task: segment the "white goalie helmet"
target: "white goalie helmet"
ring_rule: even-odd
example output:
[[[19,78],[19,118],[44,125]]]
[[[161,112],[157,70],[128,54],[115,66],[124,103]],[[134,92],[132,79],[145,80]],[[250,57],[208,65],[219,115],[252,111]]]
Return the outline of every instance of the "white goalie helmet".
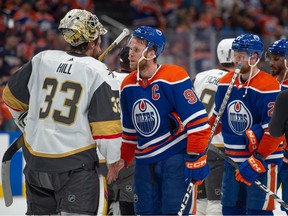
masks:
[[[233,42],[235,38],[227,38],[229,39],[224,39],[219,42],[217,48],[217,56],[220,63],[232,63],[233,61],[234,53],[232,49],[232,42]]]
[[[66,41],[73,46],[77,46],[83,43],[89,42],[93,41],[98,38],[99,35],[103,35],[107,33],[107,31],[104,27],[100,22],[97,16],[85,10],[75,9],[71,9],[60,22],[60,24],[58,28],[61,32],[64,37],[65,41]]]

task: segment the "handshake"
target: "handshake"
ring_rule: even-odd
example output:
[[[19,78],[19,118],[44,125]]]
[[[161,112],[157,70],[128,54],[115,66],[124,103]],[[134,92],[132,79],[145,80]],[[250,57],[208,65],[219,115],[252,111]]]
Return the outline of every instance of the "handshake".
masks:
[[[110,184],[117,180],[119,172],[125,165],[126,164],[124,160],[123,159],[119,159],[121,160],[114,162],[116,163],[110,164],[108,164],[108,171],[106,179],[107,179],[107,183]]]

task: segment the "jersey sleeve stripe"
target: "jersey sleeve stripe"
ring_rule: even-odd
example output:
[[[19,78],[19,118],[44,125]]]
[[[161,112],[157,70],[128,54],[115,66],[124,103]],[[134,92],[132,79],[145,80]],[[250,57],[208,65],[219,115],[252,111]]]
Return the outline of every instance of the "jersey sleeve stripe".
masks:
[[[28,110],[28,104],[26,104],[17,99],[12,93],[9,88],[9,87],[6,86],[3,91],[2,98],[7,106],[8,106],[12,109],[16,111],[24,111]]]
[[[105,135],[99,136],[93,136],[93,138],[94,140],[99,139],[111,139],[120,138],[122,136],[121,132],[120,134],[116,134],[104,136]]]
[[[203,109],[204,110],[201,110],[188,117],[188,118],[183,121],[183,125],[185,126],[189,123],[188,122],[192,121],[202,115],[206,114],[207,116],[207,112]]]
[[[135,135],[130,135],[123,133],[122,136],[123,139],[128,140],[137,140],[137,136]]]
[[[96,144],[95,143],[91,144],[88,145],[74,150],[59,154],[53,154],[43,153],[37,152],[32,149],[31,145],[30,145],[24,140],[25,141],[25,145],[31,154],[35,156],[49,158],[60,158],[70,156],[87,150],[96,148]]]
[[[106,136],[110,136],[110,137],[114,136],[118,137],[119,133],[121,137],[122,131],[122,129],[120,120],[112,120],[110,121],[104,121],[94,122],[90,123],[92,131],[92,135],[98,137]]]
[[[194,127],[196,125],[201,124],[206,122],[207,124],[208,120],[208,117],[205,117],[194,121],[187,124],[187,127]]]
[[[210,126],[208,123],[204,125],[193,129],[188,129],[187,132],[189,134],[197,132],[210,128]]]

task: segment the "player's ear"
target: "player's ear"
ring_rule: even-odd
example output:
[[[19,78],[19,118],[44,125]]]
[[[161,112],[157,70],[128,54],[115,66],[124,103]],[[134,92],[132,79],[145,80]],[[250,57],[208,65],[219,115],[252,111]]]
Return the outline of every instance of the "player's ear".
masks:
[[[156,54],[154,49],[152,49],[148,52],[148,56],[147,57],[152,59],[156,57]]]
[[[251,55],[251,60],[255,60],[255,62],[258,58],[258,52],[257,54],[256,52]]]

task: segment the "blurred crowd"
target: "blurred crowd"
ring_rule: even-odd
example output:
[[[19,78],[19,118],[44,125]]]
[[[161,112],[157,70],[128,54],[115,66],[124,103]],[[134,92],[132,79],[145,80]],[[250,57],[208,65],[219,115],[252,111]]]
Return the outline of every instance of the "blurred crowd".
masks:
[[[257,34],[270,37],[274,40],[287,37],[288,33],[288,0],[104,0],[19,0],[1,0],[0,29],[0,91],[6,83],[10,75],[16,71],[19,67],[31,59],[34,55],[43,50],[50,49],[59,49],[64,50],[68,48],[66,43],[63,39],[58,30],[59,20],[72,8],[79,8],[88,10],[97,15],[101,14],[101,4],[108,4],[110,11],[105,10],[105,14],[121,22],[121,16],[130,16],[129,21],[122,24],[132,28],[136,26],[145,25],[157,27],[164,31],[173,29],[177,34],[185,32],[200,32],[208,29],[212,29],[216,32],[223,32],[227,35],[231,35],[240,34],[244,32]],[[10,115],[0,97],[0,130],[17,130]],[[175,47],[171,47],[167,51],[179,50],[176,46],[180,44],[175,44]],[[119,17],[115,17],[116,13],[115,8],[121,12]],[[129,5],[127,13],[127,7],[122,11],[121,5]],[[180,49],[185,50],[185,46]],[[169,57],[169,52],[165,54]]]

